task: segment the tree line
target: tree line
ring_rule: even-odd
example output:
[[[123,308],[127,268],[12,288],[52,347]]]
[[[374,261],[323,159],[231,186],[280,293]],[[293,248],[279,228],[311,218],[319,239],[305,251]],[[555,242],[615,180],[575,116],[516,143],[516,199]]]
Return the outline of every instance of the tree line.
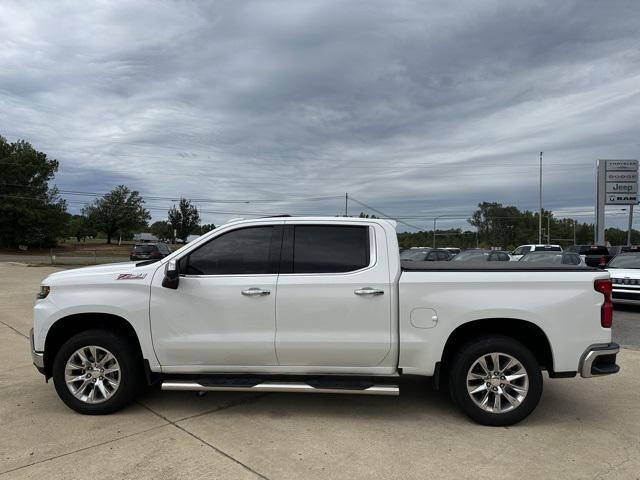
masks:
[[[104,236],[109,244],[115,239],[131,239],[134,233],[148,229],[161,240],[176,242],[177,238],[185,242],[190,234],[200,235],[216,227],[212,224],[201,225],[198,209],[187,199],[181,198],[178,204],[171,207],[167,214],[167,220],[156,222],[149,226],[151,215],[144,205],[144,200],[138,192],[124,185],[117,186],[110,192],[94,200],[91,204],[84,207],[78,216],[68,213],[66,201],[60,197],[59,188],[49,185],[59,168],[59,162],[36,150],[28,142],[21,140],[11,143],[0,135],[0,247],[16,247],[20,245],[43,247],[54,246],[59,239],[73,237],[79,242],[89,237]]]

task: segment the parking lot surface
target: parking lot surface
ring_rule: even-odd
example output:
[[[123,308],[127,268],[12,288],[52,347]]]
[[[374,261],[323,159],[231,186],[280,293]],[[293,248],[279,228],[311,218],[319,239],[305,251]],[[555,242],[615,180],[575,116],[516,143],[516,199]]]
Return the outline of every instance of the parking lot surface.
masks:
[[[45,267],[29,267],[0,263],[0,479],[145,478],[162,479],[185,478],[266,478],[271,479],[360,478],[437,479],[486,478],[640,479],[640,358],[639,339],[640,310],[617,309],[614,318],[616,341],[631,346],[620,353],[621,374],[598,379],[545,380],[545,391],[538,409],[521,424],[506,428],[481,427],[462,416],[443,394],[432,390],[423,382],[401,384],[401,397],[373,397],[330,395],[219,393],[199,397],[191,393],[150,391],[123,412],[107,416],[82,416],[66,408],[31,364],[27,335],[31,325],[31,309],[40,279],[56,269]]]

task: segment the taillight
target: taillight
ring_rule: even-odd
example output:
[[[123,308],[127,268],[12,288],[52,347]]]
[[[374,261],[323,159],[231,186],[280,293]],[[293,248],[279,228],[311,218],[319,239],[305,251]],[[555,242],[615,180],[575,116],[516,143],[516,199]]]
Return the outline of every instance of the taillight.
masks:
[[[613,312],[613,308],[611,296],[612,296],[612,282],[608,279],[595,280],[594,286],[595,290],[603,294],[604,296],[604,302],[601,308],[601,326],[604,328],[612,328]]]
[[[150,253],[150,257],[154,258],[158,258],[162,256],[162,254],[158,251],[154,251]]]

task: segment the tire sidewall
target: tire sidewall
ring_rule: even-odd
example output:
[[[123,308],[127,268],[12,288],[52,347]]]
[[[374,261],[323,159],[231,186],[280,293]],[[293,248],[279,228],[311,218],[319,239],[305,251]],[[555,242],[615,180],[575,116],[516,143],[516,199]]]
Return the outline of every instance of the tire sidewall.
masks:
[[[543,384],[541,369],[535,357],[529,349],[519,342],[508,337],[496,336],[490,336],[466,344],[460,351],[453,365],[449,382],[450,392],[456,404],[471,418],[481,424],[491,426],[508,426],[519,422],[525,418],[536,408],[542,394]],[[516,409],[505,413],[497,414],[484,411],[474,403],[467,391],[467,373],[472,364],[483,354],[498,352],[508,354],[515,358],[522,364],[528,375],[529,387],[526,398]]]
[[[129,341],[106,330],[89,330],[75,335],[65,342],[58,351],[55,357],[53,365],[53,380],[55,388],[59,396],[67,406],[80,413],[100,415],[114,412],[122,408],[132,401],[138,390],[140,382],[140,368],[139,361]],[[83,402],[75,397],[67,387],[65,379],[65,367],[68,360],[73,353],[83,346],[95,345],[105,348],[114,355],[120,365],[120,382],[118,389],[112,397],[102,403],[92,404]]]

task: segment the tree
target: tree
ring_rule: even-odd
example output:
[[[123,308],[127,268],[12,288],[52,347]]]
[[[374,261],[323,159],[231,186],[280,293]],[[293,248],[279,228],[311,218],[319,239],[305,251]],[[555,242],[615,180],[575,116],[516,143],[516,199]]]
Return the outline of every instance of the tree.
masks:
[[[206,233],[215,229],[217,227],[212,223],[210,224],[205,224],[201,225],[199,231],[200,235],[202,235]]]
[[[60,166],[57,160],[48,158],[46,154],[35,150],[27,141],[19,140],[10,144],[4,137],[0,136],[0,245],[14,247],[21,244],[42,246],[54,246],[58,238],[64,236],[67,226],[66,202],[60,198],[58,188],[48,186]]]
[[[96,231],[91,225],[89,221],[86,216],[80,215],[70,215],[68,225],[69,225],[68,234],[67,236],[75,237],[78,243],[85,240],[87,237],[91,237],[96,235]]]
[[[184,198],[181,198],[178,206],[172,206],[168,212],[168,222],[171,226],[171,228],[177,232],[176,236],[185,242],[190,234],[199,232],[200,217],[197,208],[188,200]]]
[[[171,240],[173,236],[173,231],[170,225],[167,221],[155,221],[150,227],[150,232],[159,239],[164,241]]]
[[[123,185],[119,185],[109,193],[100,198],[96,199],[93,204],[83,209],[83,214],[88,218],[91,225],[98,230],[106,234],[107,238],[107,243],[110,244],[113,236],[118,233],[122,234],[126,234],[146,226],[148,221],[151,217],[149,211],[144,208],[144,201],[137,191],[133,191]]]

